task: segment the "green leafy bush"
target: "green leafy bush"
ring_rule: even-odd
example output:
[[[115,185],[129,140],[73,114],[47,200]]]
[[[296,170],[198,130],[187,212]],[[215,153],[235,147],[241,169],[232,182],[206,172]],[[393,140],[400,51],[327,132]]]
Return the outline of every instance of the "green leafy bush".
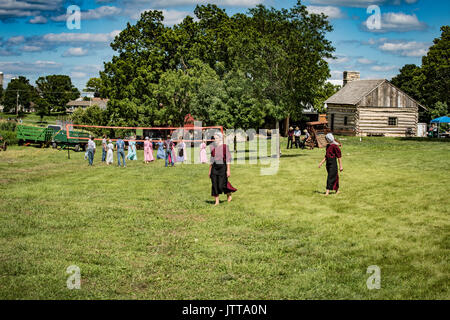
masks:
[[[0,121],[0,130],[5,131],[15,131],[16,127],[16,122],[8,121]]]
[[[16,145],[18,142],[17,136],[15,131],[12,131],[0,130],[0,134],[3,138],[3,141],[5,141],[9,144],[7,145]]]

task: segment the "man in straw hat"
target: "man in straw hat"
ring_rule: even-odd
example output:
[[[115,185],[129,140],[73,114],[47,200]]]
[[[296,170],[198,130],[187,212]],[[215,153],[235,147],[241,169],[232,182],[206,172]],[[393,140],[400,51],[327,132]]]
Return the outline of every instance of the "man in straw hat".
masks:
[[[288,133],[288,140],[287,149],[292,148],[293,148],[294,135],[294,131],[293,127],[290,127]]]

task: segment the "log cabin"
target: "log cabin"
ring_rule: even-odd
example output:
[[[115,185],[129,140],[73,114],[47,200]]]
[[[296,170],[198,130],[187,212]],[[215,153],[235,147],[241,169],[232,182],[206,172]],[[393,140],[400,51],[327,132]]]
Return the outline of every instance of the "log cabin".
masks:
[[[416,135],[419,115],[419,108],[425,108],[418,102],[396,87],[386,79],[374,80],[360,80],[360,72],[345,71],[343,77],[343,87],[326,101],[328,126],[333,133],[343,135],[381,136],[402,137]]]

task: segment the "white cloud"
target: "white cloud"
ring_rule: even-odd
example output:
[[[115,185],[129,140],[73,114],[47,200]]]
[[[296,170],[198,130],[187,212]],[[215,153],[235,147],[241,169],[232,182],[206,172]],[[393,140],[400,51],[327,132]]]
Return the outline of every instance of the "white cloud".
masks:
[[[77,65],[72,69],[73,71],[88,72],[93,72],[98,73],[104,67],[97,65]]]
[[[419,0],[310,0],[310,4],[329,5],[336,5],[340,6],[353,7],[366,8],[371,5],[400,5],[404,3],[409,4],[414,4]]]
[[[29,20],[29,23],[32,24],[43,24],[47,23],[48,19],[42,16],[37,16]]]
[[[367,21],[362,22],[362,26],[363,30],[370,32],[376,33],[397,32],[402,32],[417,31],[426,30],[428,27],[426,23],[420,22],[415,14],[410,15],[400,12],[398,13],[391,12],[382,14],[381,19],[381,29],[371,29],[367,28]]]
[[[336,59],[329,58],[331,59],[324,59],[330,64],[341,64],[346,63],[350,61],[350,58],[346,56],[340,55],[338,55],[334,58]]]
[[[5,20],[24,17],[29,17],[39,15],[42,11],[47,12],[53,11],[63,8],[63,0],[0,0],[0,20]]]
[[[52,33],[46,34],[42,37],[44,41],[52,43],[75,43],[79,42],[88,43],[107,43],[112,41],[120,32],[118,29],[109,33],[57,33],[59,34]]]
[[[365,58],[361,58],[357,59],[357,62],[361,64],[372,64],[376,63],[376,61]]]
[[[379,45],[378,48],[382,51],[402,56],[411,57],[420,57],[426,55],[430,46],[431,45],[423,42],[409,41],[400,41],[390,40],[392,41],[387,41]]]
[[[122,9],[114,6],[102,6],[97,8],[84,11],[81,12],[81,20],[95,20],[110,17],[115,17],[119,15],[122,11]],[[67,13],[56,17],[52,17],[51,20],[58,22],[65,21],[67,20]]]
[[[27,52],[37,52],[42,51],[42,48],[38,46],[30,46],[26,45],[22,47],[21,50]]]
[[[48,11],[55,10],[61,7],[63,3],[63,0],[0,0],[0,9],[9,10],[18,10],[16,9],[25,10],[23,9],[30,10],[35,10]]]
[[[8,43],[9,43],[14,45],[22,43],[25,41],[25,37],[23,36],[14,36],[16,37],[12,37],[8,39]]]
[[[0,68],[3,72],[18,75],[22,75],[26,74],[28,75],[33,74],[37,74],[49,72],[54,72],[61,69],[62,64],[52,61],[43,61],[39,60],[34,62],[25,62],[21,61],[11,62],[0,62]]]
[[[71,77],[74,78],[78,79],[82,78],[86,78],[88,75],[86,73],[82,72],[77,72],[75,71],[71,73]]]
[[[346,16],[340,9],[340,8],[332,6],[308,6],[307,9],[309,13],[318,14],[322,13],[329,17],[331,19],[336,19],[343,18]]]
[[[72,47],[65,51],[62,56],[65,57],[74,57],[85,56],[88,54],[88,50],[81,47]]]
[[[335,85],[343,86],[343,80],[336,80],[330,79],[326,81],[330,83],[332,84]]]
[[[343,76],[343,71],[333,70],[331,70],[330,72],[331,74],[331,78],[329,79],[334,80],[342,80]]]
[[[163,9],[164,10],[159,10],[163,12],[164,20],[164,24],[169,26],[181,23],[186,16],[189,15],[193,16],[193,13],[186,11],[171,10],[167,10]],[[152,10],[154,9],[144,9],[140,11],[132,13],[131,16],[132,19],[139,19],[142,13],[146,11]]]
[[[151,2],[152,7],[157,8],[163,8],[179,6],[187,6],[196,5],[215,4],[221,6],[244,7],[253,7],[258,4],[266,3],[266,0],[155,0]],[[136,7],[140,4],[149,6],[149,0],[126,0],[124,1],[129,4],[127,5]]]
[[[420,57],[426,55],[431,44],[432,43],[414,41],[383,38],[378,39],[370,39],[367,41],[360,41],[359,44],[363,45],[367,45],[377,49],[383,52],[405,57]]]
[[[370,68],[372,71],[383,72],[387,72],[392,71],[396,69],[398,69],[398,67],[396,66],[373,66]]]

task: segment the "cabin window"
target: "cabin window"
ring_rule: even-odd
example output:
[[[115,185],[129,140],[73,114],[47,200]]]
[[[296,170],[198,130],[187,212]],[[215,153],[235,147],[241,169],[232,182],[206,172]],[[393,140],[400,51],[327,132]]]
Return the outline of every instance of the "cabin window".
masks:
[[[348,118],[346,115],[344,118],[344,126],[347,126],[348,122]]]
[[[398,118],[394,117],[389,117],[388,124],[390,126],[397,126],[398,122]]]

